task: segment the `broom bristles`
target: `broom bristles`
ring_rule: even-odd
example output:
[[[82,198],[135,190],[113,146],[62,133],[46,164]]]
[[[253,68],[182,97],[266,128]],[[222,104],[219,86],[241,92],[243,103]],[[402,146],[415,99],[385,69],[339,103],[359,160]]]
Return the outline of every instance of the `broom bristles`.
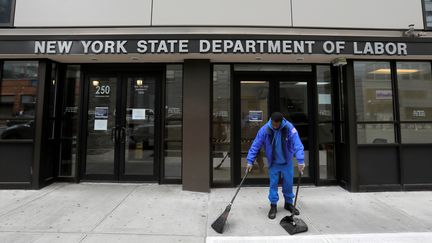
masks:
[[[228,205],[223,213],[215,220],[211,226],[217,233],[222,234],[224,229],[225,224],[229,214],[231,207],[231,205]]]

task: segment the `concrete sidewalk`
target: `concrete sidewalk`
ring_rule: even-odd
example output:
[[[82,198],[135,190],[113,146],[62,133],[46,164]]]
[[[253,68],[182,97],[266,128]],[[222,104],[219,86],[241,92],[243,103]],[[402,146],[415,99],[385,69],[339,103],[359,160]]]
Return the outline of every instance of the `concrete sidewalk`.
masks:
[[[432,192],[350,193],[338,187],[302,187],[299,196],[300,217],[309,225],[309,231],[295,236],[288,235],[279,225],[279,220],[288,213],[283,207],[283,200],[279,202],[278,215],[275,220],[268,220],[267,215],[269,205],[267,199],[267,188],[255,188],[249,187],[242,189],[232,209],[223,236],[211,230],[210,225],[224,209],[234,193],[234,189],[213,189],[210,194],[181,191],[181,186],[146,184],[97,184],[87,183],[77,184],[57,183],[37,191],[11,190],[0,190],[0,242],[104,242],[213,242],[386,242],[432,242]]]

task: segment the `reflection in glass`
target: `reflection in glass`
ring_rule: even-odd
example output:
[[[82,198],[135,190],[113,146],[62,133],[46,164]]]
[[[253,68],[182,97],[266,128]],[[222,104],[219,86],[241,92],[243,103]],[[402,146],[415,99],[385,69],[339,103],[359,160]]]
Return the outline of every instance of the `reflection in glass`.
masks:
[[[280,106],[280,110],[284,115],[284,117],[294,125],[300,136],[305,152],[305,166],[304,175],[305,177],[309,176],[309,144],[308,137],[309,133],[308,116],[308,106],[307,91],[308,83],[304,81],[280,81],[279,84],[280,99],[279,102]],[[294,160],[295,175],[298,175],[297,165],[297,161],[294,157],[293,162]]]
[[[431,64],[428,62],[397,62],[397,71],[399,94],[400,117],[402,121],[432,121],[432,85]]]
[[[332,89],[331,76],[330,67],[326,66],[318,65],[317,68],[317,80],[318,102],[318,117],[320,121],[329,121],[333,120],[332,94]]]
[[[337,179],[335,174],[336,170],[335,155],[335,147],[334,143],[322,143],[324,144],[319,144],[319,163],[320,179],[325,180]]]
[[[183,65],[166,65],[165,106],[164,145],[164,175],[166,179],[181,179],[182,171],[182,113],[183,101],[182,97]]]
[[[79,65],[68,65],[66,69],[66,76],[64,81],[63,96],[62,126],[61,131],[61,159],[59,169],[59,176],[74,176],[77,159],[77,148],[78,126],[79,117],[80,87],[81,87],[80,82],[81,74]]]
[[[280,94],[280,112],[282,112],[287,120],[294,124],[303,123],[308,123],[308,110],[307,87],[307,82],[298,81],[281,81],[279,90]]]
[[[354,62],[355,84],[356,107],[357,115],[357,121],[393,121],[393,96],[391,80],[390,63],[388,62]]]
[[[213,70],[213,108],[212,127],[213,131],[212,135],[213,157],[213,182],[224,182],[228,183],[231,182],[231,164],[230,143],[231,139],[230,124],[231,119],[230,108],[231,97],[230,92],[231,80],[230,69],[230,65],[214,65]]]
[[[13,1],[11,0],[0,0],[0,24],[7,24],[11,22],[12,4]]]
[[[424,13],[426,21],[426,24],[427,28],[431,28],[432,26],[432,0],[424,0],[424,5],[425,3],[424,9]]]
[[[269,115],[269,81],[241,81],[241,125],[241,172],[243,177],[247,164],[246,158],[249,149],[259,129],[267,122]],[[264,153],[264,149],[262,148],[256,159],[253,170],[250,174],[249,178],[268,178],[267,160]],[[255,115],[259,113],[259,117]]]
[[[151,76],[146,76],[144,77],[138,76],[127,78],[127,96],[126,119],[126,130],[120,131],[121,136],[125,136],[125,175],[153,175],[154,171],[155,127],[155,78]]]
[[[103,174],[110,175],[114,174],[115,142],[114,135],[115,137],[116,127],[116,93],[117,77],[90,77],[89,88],[88,118],[87,135],[86,173],[87,174]]]
[[[401,126],[401,131],[402,143],[432,143],[432,123],[402,123]]]
[[[2,119],[2,125],[0,129],[0,139],[33,139],[34,135],[34,120],[37,98],[36,100],[38,79],[38,61],[5,61],[2,70],[3,77],[0,84],[0,119]]]
[[[380,144],[395,143],[394,125],[392,124],[357,124],[357,136],[358,144]]]

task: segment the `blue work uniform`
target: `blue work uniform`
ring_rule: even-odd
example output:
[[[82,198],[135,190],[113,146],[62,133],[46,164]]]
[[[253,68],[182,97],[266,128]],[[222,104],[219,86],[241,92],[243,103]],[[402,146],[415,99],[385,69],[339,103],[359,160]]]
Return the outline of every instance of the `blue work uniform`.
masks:
[[[278,192],[279,175],[281,175],[283,180],[282,191],[286,202],[292,204],[294,199],[293,186],[294,167],[292,158],[295,156],[299,164],[304,164],[304,147],[297,131],[293,125],[285,119],[283,119],[279,128],[273,130],[271,118],[258,132],[249,150],[247,157],[247,161],[249,165],[253,164],[262,146],[265,146],[265,152],[268,162],[270,185],[268,198],[271,204],[276,204],[279,199]]]

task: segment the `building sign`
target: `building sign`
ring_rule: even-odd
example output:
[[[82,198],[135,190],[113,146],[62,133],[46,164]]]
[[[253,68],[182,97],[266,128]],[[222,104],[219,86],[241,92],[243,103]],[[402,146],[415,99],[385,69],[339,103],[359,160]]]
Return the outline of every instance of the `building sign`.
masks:
[[[391,56],[424,55],[432,55],[432,40],[425,38],[370,37],[340,36],[311,36],[289,35],[221,35],[214,34],[202,35],[144,35],[116,36],[100,36],[96,35],[90,36],[48,36],[43,37],[31,36],[9,37],[0,41],[0,54],[25,54],[48,55],[80,55],[113,54],[117,55],[126,54],[234,54],[263,54],[286,55],[303,55],[320,54],[324,55]]]
[[[407,43],[385,42],[368,42],[326,41],[302,40],[246,40],[216,39],[210,40],[206,39],[192,40],[149,40],[92,40],[70,41],[34,41],[34,54],[126,54],[130,53],[149,54],[171,54],[188,53],[215,54],[219,53],[228,54],[321,54],[340,54],[363,55],[396,55],[403,56],[408,55],[408,47]]]

